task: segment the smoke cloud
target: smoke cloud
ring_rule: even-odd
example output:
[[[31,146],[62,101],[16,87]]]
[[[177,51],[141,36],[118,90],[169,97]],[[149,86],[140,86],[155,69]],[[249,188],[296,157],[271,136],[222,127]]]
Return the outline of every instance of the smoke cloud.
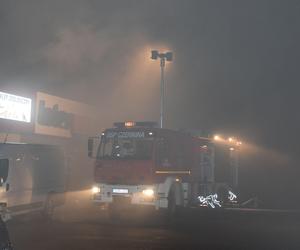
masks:
[[[299,12],[300,4],[296,1],[283,2],[275,0],[241,2],[237,1],[191,1],[171,0],[162,1],[130,0],[95,1],[63,0],[45,1],[31,0],[25,1],[5,0],[0,3],[0,27],[1,31],[0,48],[0,88],[23,96],[30,92],[41,91],[95,105],[103,122],[102,127],[110,127],[112,122],[120,120],[159,120],[159,63],[149,59],[151,49],[172,50],[176,59],[167,66],[166,79],[167,96],[166,103],[166,126],[174,128],[192,128],[222,131],[226,134],[237,135],[264,147],[279,151],[300,162],[298,142],[300,121],[298,108],[299,104],[299,62],[300,50],[298,45],[300,41],[299,28],[300,19]]]

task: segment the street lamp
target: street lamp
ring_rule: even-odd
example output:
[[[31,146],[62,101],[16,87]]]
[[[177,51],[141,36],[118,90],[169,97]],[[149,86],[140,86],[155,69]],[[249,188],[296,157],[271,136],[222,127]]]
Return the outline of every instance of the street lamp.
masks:
[[[165,90],[164,77],[164,73],[165,61],[172,61],[173,59],[173,54],[172,52],[160,53],[156,50],[152,50],[151,53],[151,59],[156,60],[159,58],[160,58],[161,76],[161,87],[160,106],[160,127],[163,128],[164,109]]]

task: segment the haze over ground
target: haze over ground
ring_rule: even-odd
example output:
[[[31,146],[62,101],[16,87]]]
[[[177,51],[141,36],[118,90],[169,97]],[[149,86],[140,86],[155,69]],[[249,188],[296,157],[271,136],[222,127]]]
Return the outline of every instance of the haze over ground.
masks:
[[[284,205],[293,202],[299,206],[300,202],[291,200],[292,194],[299,195],[298,175],[300,175],[299,138],[300,115],[298,110],[299,98],[300,20],[300,3],[296,1],[265,0],[261,1],[191,1],[170,0],[160,1],[133,0],[93,1],[62,0],[50,1],[26,1],[3,0],[0,5],[0,88],[23,96],[30,92],[42,91],[92,104],[99,107],[99,114],[103,119],[103,128],[110,126],[114,121],[131,120],[159,120],[159,63],[150,60],[150,49],[171,49],[174,53],[174,62],[167,65],[166,79],[167,89],[167,107],[166,126],[173,128],[193,128],[209,130],[230,135],[235,135],[264,149],[251,161],[247,155],[243,171],[247,190],[254,189],[253,193],[262,193],[276,204],[278,198],[286,195]]]

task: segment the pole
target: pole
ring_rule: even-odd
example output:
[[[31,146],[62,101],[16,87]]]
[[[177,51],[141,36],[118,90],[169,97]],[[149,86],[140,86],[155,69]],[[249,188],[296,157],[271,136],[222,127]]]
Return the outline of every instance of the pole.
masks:
[[[239,174],[239,154],[238,149],[233,150],[235,151],[230,151],[231,167],[230,171],[231,177],[231,183],[234,188],[237,189],[238,187],[239,182],[238,178]]]
[[[161,74],[161,89],[160,112],[160,128],[163,128],[164,114],[164,104],[165,94],[164,77],[164,72],[165,62],[165,58],[163,57],[160,58]]]

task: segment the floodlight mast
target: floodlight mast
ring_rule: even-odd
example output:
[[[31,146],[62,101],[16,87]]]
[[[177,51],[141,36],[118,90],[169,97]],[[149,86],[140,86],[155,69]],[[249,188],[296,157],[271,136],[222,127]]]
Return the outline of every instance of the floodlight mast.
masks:
[[[156,60],[159,58],[160,58],[161,75],[160,98],[160,128],[163,128],[164,119],[165,101],[165,86],[164,75],[165,61],[172,61],[173,59],[173,54],[172,52],[160,53],[156,50],[152,50],[154,51],[151,51],[151,59]]]

